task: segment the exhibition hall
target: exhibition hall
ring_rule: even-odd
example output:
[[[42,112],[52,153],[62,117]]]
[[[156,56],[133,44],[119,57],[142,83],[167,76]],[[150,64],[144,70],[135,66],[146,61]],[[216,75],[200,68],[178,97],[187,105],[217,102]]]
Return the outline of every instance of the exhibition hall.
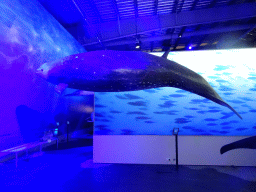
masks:
[[[0,96],[1,100],[0,127],[0,181],[1,191],[8,191],[113,192],[150,192],[181,191],[256,192],[256,70],[256,2],[252,0],[12,0],[0,2]]]

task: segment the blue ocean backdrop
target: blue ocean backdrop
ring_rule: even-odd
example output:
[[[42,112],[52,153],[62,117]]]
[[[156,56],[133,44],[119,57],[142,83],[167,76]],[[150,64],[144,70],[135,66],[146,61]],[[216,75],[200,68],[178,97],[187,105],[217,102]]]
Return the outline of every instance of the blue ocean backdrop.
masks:
[[[227,108],[198,95],[179,89],[171,87],[162,87],[151,89],[137,91],[123,92],[103,92],[95,93],[95,121],[94,134],[99,135],[171,135],[174,128],[179,128],[179,135],[227,135],[231,136],[240,135],[256,135],[256,64],[255,60],[256,50],[254,47],[249,49],[214,50],[202,51],[170,52],[168,59],[176,62],[196,72],[204,77],[221,97],[241,115],[243,119],[239,119],[237,115]],[[151,53],[160,57],[163,53]]]

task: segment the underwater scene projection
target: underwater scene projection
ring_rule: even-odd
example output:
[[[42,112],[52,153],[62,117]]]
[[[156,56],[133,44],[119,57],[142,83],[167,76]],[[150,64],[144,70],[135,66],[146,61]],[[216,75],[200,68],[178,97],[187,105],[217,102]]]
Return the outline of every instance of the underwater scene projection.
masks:
[[[187,70],[173,73],[172,81],[176,80],[183,83],[182,85],[172,85],[168,87],[157,87],[153,88],[145,86],[143,90],[112,92],[112,90],[101,92],[95,92],[95,121],[94,134],[99,135],[172,135],[173,128],[179,128],[179,135],[245,135],[256,135],[256,121],[255,117],[256,113],[256,69],[254,57],[256,53],[256,49],[233,49],[231,50],[188,51],[186,52],[170,52],[168,56],[169,60],[176,62],[202,76],[207,82],[197,77],[192,73],[186,73]],[[159,75],[157,71],[151,74],[151,78],[158,84]],[[193,79],[193,85],[188,81],[184,82],[177,78],[182,75],[187,77],[187,79]],[[206,85],[209,83],[210,86],[203,86],[200,90],[195,84],[202,82]],[[154,53],[154,55],[161,57],[164,53]],[[130,82],[134,82],[133,76],[130,76]],[[170,80],[170,77],[161,77],[166,79]],[[121,71],[126,74],[129,71]],[[138,82],[143,84],[145,82]]]

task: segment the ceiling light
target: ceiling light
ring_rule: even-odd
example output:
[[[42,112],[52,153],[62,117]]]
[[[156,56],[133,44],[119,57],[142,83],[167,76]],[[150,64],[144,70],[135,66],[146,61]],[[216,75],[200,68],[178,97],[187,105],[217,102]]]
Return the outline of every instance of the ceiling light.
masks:
[[[198,46],[204,46],[208,45],[208,43],[202,43]]]
[[[141,45],[140,47],[141,43],[138,39],[137,37],[136,39],[136,44],[135,48],[138,49],[140,49]]]
[[[185,48],[185,46],[177,46],[176,49],[181,49]]]

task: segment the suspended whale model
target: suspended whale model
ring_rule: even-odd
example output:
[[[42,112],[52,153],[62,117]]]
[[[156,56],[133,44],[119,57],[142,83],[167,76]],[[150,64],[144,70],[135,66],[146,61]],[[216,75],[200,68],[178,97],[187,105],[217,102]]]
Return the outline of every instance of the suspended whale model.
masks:
[[[168,51],[161,57],[155,56],[144,52],[134,51],[121,51],[105,50],[101,51],[86,52],[79,54],[71,55],[51,63],[44,63],[36,72],[50,82],[57,85],[55,90],[62,92],[66,87],[76,89],[97,92],[114,92],[133,91],[161,87],[173,87],[185,90],[196,94],[206,98],[214,102],[227,107],[233,111],[239,118],[243,119],[230,105],[226,103],[203,77],[191,70],[173,61],[168,60],[167,58],[169,51]]]
[[[221,146],[220,153],[222,154],[231,150],[242,148],[252,149],[256,149],[256,136],[251,136],[253,137],[249,137],[232,143],[225,145],[222,147]]]

